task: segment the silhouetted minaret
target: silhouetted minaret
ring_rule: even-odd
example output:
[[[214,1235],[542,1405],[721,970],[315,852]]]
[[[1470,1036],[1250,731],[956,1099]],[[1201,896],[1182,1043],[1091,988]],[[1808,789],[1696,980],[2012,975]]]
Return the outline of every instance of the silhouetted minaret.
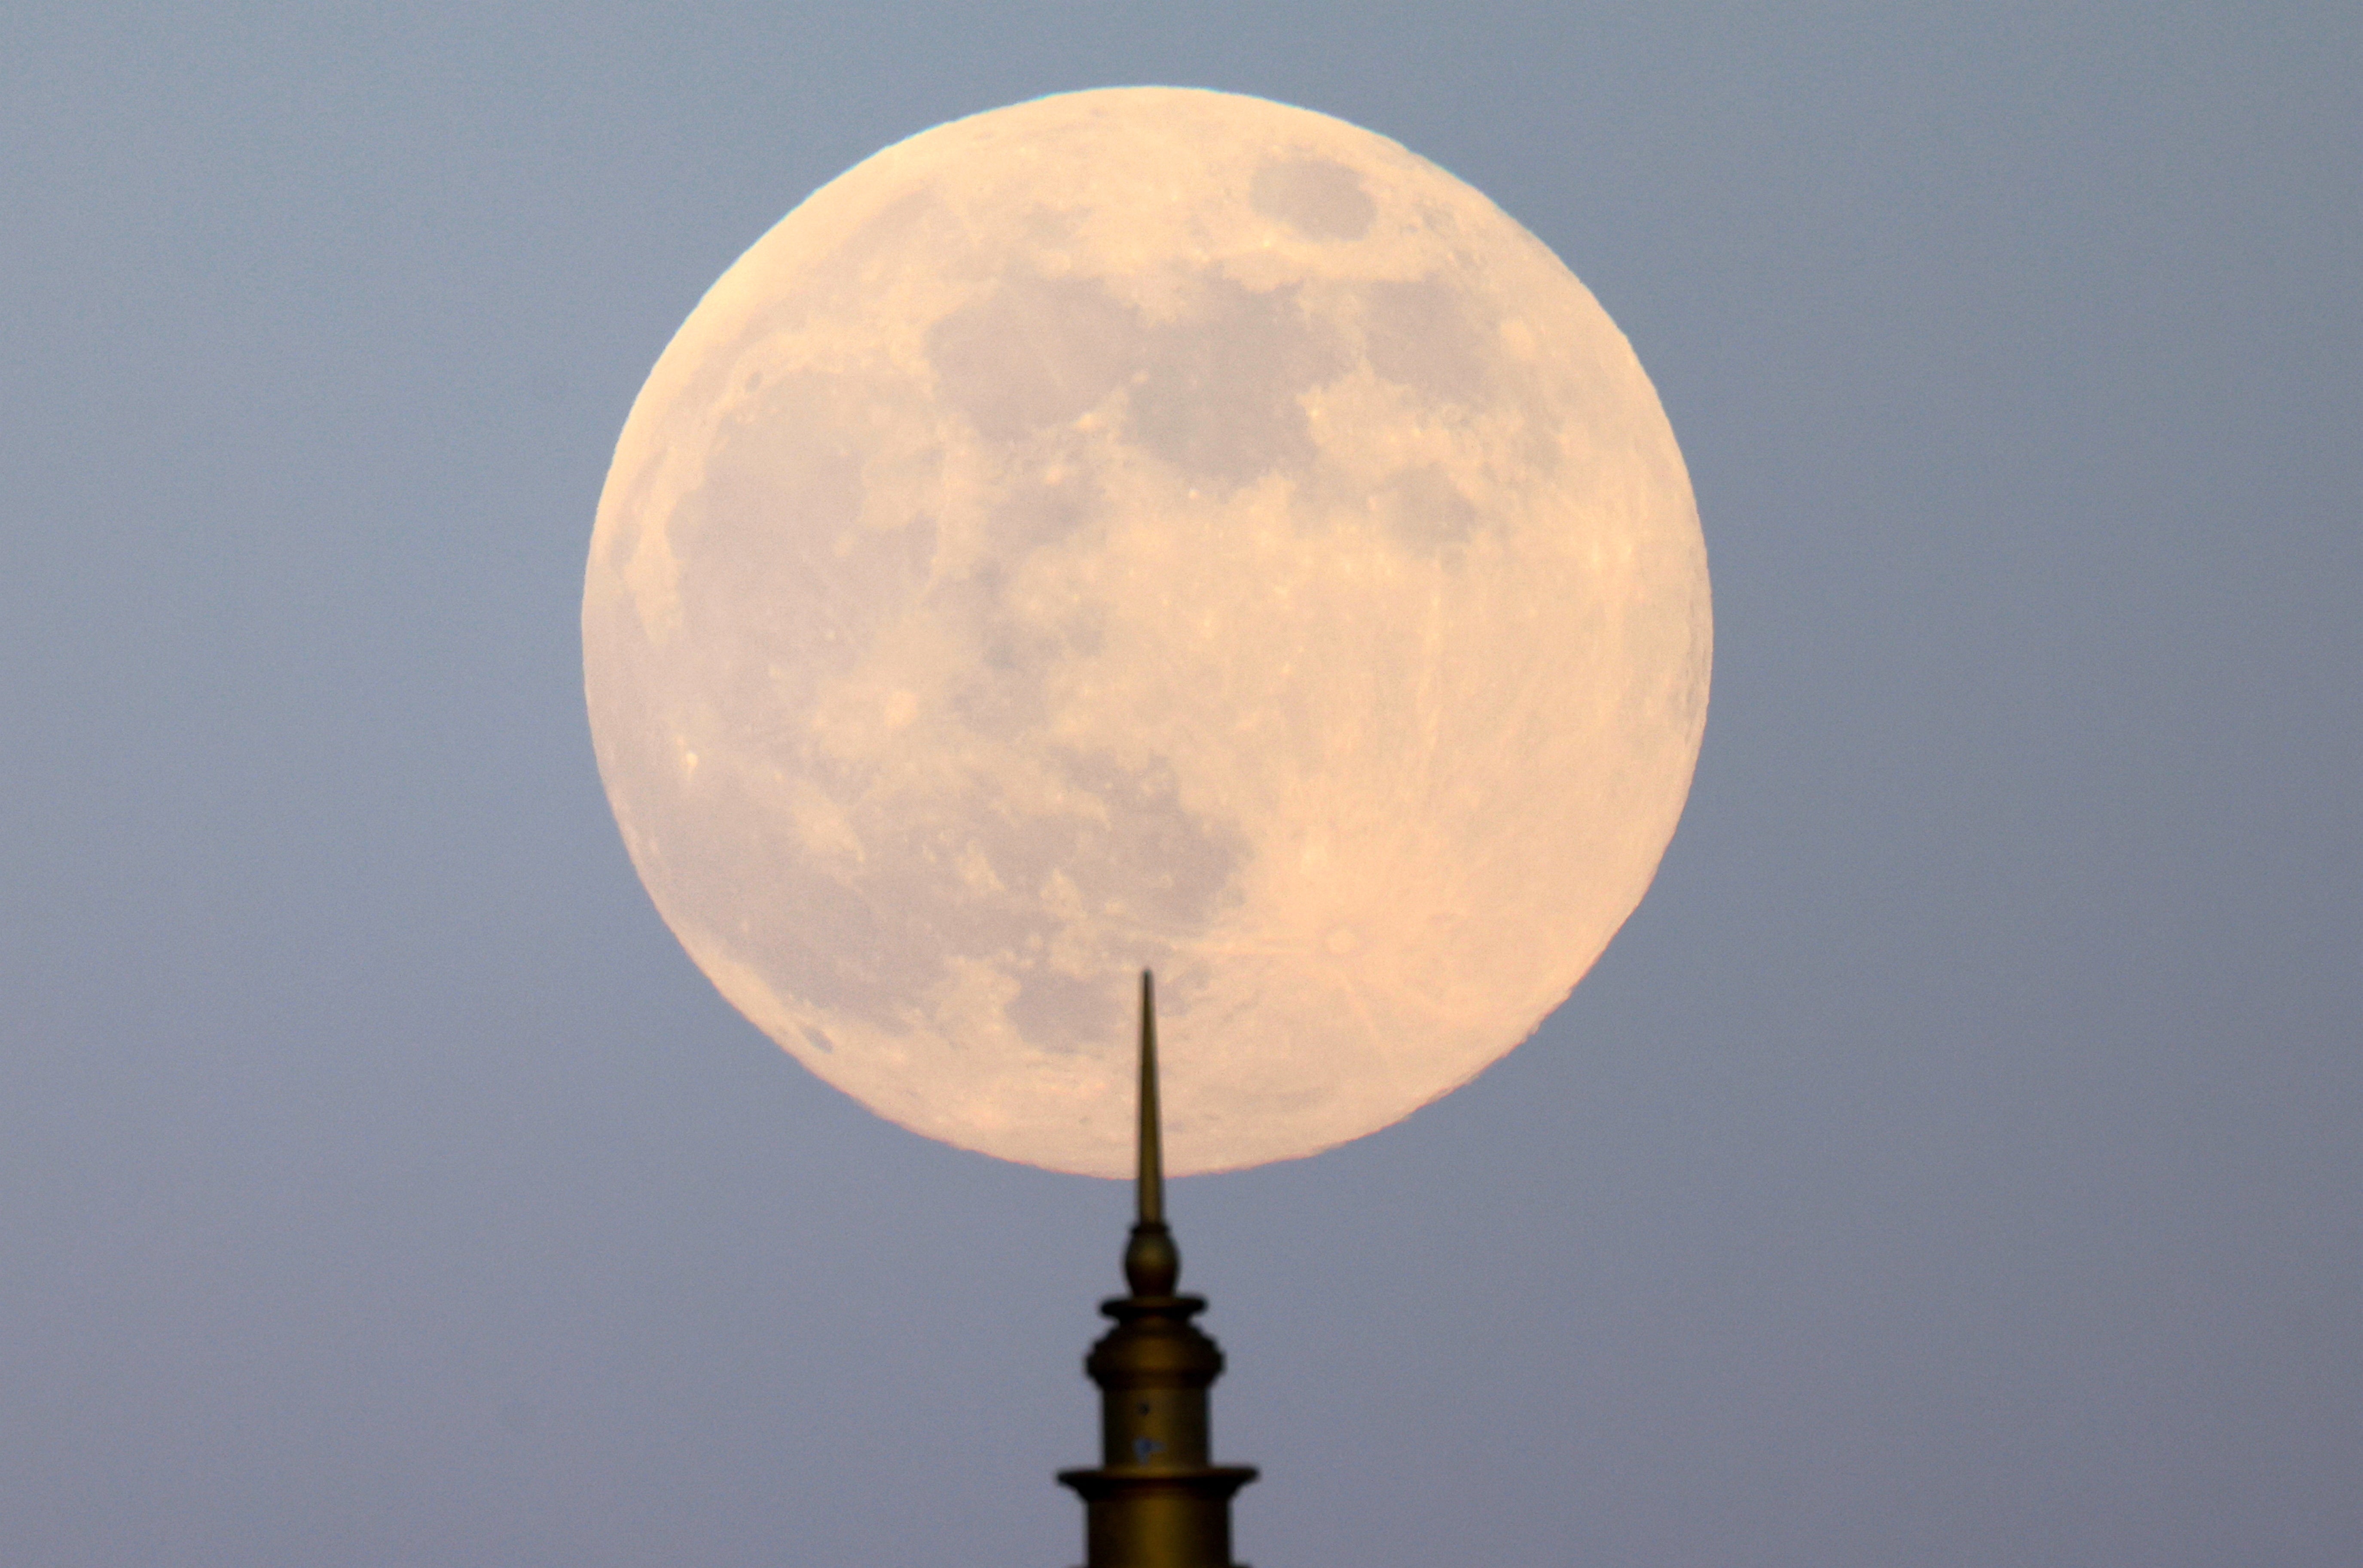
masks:
[[[1218,1346],[1189,1320],[1206,1307],[1204,1298],[1175,1294],[1181,1259],[1163,1219],[1162,1170],[1151,976],[1144,970],[1141,986],[1137,1212],[1123,1263],[1131,1295],[1103,1301],[1101,1310],[1116,1323],[1086,1357],[1085,1370],[1103,1393],[1103,1466],[1061,1472],[1057,1479],[1081,1495],[1086,1507],[1086,1568],[1232,1568],[1229,1507],[1232,1494],[1257,1475],[1253,1467],[1211,1465],[1208,1390],[1225,1365]]]

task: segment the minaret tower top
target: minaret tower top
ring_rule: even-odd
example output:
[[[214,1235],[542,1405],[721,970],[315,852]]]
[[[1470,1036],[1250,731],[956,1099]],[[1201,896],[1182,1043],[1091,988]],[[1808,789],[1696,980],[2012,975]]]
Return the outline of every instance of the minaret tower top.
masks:
[[[1099,1468],[1061,1472],[1058,1479],[1082,1496],[1086,1508],[1086,1568],[1231,1568],[1229,1499],[1258,1474],[1253,1468],[1211,1464],[1208,1389],[1224,1368],[1220,1348],[1190,1320],[1207,1305],[1202,1297],[1175,1294],[1181,1258],[1165,1220],[1152,977],[1145,970],[1141,980],[1137,1214],[1123,1260],[1130,1295],[1104,1301],[1100,1310],[1116,1323],[1086,1357],[1085,1372],[1102,1391],[1103,1463]]]

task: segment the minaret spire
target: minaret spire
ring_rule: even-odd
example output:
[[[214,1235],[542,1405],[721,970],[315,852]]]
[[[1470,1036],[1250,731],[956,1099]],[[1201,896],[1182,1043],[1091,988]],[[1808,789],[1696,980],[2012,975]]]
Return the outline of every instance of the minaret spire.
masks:
[[[1141,976],[1137,1102],[1137,1221],[1142,1224],[1163,1224],[1163,1185],[1161,1143],[1161,1115],[1158,1094],[1153,972],[1144,969]]]
[[[1059,1474],[1086,1503],[1086,1568],[1231,1568],[1229,1504],[1232,1495],[1257,1475],[1252,1467],[1212,1465],[1207,1390],[1223,1370],[1223,1356],[1215,1343],[1190,1320],[1206,1306],[1203,1298],[1176,1294],[1181,1258],[1165,1222],[1152,975],[1145,970],[1141,977],[1137,1212],[1123,1260],[1131,1295],[1104,1301],[1100,1310],[1116,1322],[1085,1360],[1085,1372],[1102,1390],[1103,1465]]]
[[[1137,1218],[1125,1255],[1125,1273],[1134,1297],[1171,1297],[1178,1279],[1181,1257],[1164,1221],[1160,1112],[1158,1091],[1153,975],[1145,969],[1141,976],[1137,1121]]]

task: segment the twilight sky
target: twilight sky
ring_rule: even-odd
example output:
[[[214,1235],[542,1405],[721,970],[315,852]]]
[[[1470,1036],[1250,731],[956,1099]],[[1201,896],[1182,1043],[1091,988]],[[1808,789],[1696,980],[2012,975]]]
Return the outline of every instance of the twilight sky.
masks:
[[[1241,1558],[1267,1568],[1607,1565],[2346,1568],[2363,1549],[2363,812],[2362,25],[2351,6],[1257,6],[127,7],[21,0],[0,17],[0,1561],[67,1568],[278,1563],[417,1568],[1076,1562],[1081,1510],[1049,1473],[1093,1458],[1092,1303],[1117,1286],[1123,1191],[952,1152],[878,1121],[799,1068],[721,1001],[665,931],[627,863],[589,753],[576,621],[594,503],[629,399],[705,285],[806,193],[883,144],[954,116],[1059,89],[1149,81],[1247,91],[1335,114],[1398,139],[1481,188],[1559,253],[1630,336],[1683,442],[1714,570],[1717,678],[1696,790],[1654,889],[1569,1007],[1477,1083],[1386,1132],[1310,1161],[1175,1184],[1172,1217],[1233,1370],[1215,1393],[1219,1454],[1265,1469],[1237,1507]]]

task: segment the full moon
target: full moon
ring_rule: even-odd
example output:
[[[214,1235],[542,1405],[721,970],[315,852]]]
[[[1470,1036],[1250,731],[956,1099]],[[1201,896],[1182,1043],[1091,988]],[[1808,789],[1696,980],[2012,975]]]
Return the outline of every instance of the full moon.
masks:
[[[814,1073],[893,1122],[965,1148],[1068,1172],[1122,1175],[1132,1157],[1131,998],[1141,967],[1158,972],[1168,1159],[1177,1174],[1304,1156],[1392,1123],[1514,1049],[1568,996],[1641,899],[1681,814],[1703,729],[1712,646],[1706,559],[1684,464],[1655,392],[1623,334],[1559,259],[1480,193],[1386,138],[1323,115],[1227,93],[1142,88],[1059,94],[947,124],[885,149],[808,197],[722,275],[666,348],[628,414],[598,507],[582,607],[588,704],[599,768],[631,857],[664,921],[725,997]]]

